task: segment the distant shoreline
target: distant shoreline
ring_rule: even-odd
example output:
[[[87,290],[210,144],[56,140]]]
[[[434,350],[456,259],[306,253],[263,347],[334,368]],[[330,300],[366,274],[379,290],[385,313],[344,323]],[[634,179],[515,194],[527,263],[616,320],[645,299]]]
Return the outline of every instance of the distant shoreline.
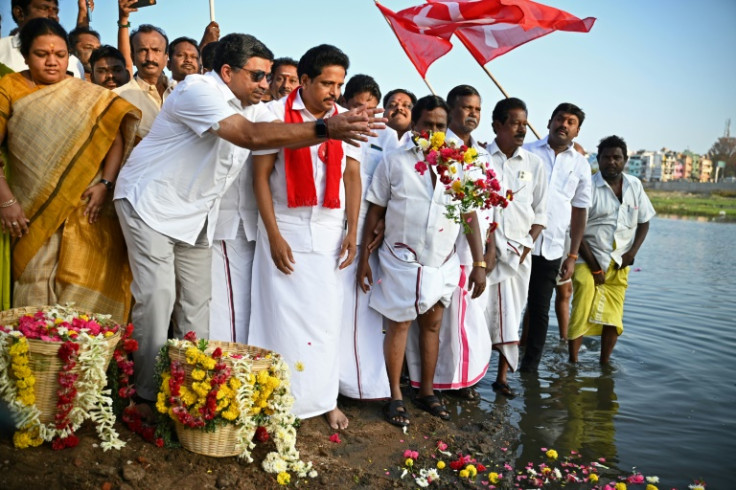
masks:
[[[714,190],[710,192],[701,192],[695,193],[679,191],[671,191],[647,189],[647,193],[655,209],[659,215],[672,215],[694,217],[701,217],[721,221],[736,221],[736,190]]]

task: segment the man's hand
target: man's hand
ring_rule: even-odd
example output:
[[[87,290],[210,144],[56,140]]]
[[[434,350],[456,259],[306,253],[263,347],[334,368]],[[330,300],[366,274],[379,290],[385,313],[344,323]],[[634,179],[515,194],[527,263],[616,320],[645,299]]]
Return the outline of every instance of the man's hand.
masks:
[[[357,269],[357,282],[362,291],[366,293],[370,290],[373,284],[372,271],[369,262],[368,258],[370,254],[370,253],[363,252],[361,254]]]
[[[569,256],[564,259],[560,272],[561,281],[565,281],[571,278],[574,271],[576,259],[577,258]]]
[[[524,249],[520,257],[519,264],[523,263],[526,257],[529,253],[531,250],[531,248],[529,247],[523,246]]]
[[[375,115],[380,113],[380,109],[368,109],[361,106],[352,110],[324,119],[328,129],[328,134],[330,139],[342,140],[351,145],[356,146],[360,146],[360,142],[364,142],[368,140],[368,136],[378,136],[372,131],[375,129],[381,129],[385,128],[386,119],[381,117],[375,117]]]
[[[622,255],[622,262],[620,266],[616,265],[617,270],[618,269],[622,269],[628,267],[634,263],[634,261],[635,255],[630,251],[628,251]]]
[[[200,42],[199,48],[200,50],[206,45],[212,42],[218,41],[220,37],[220,31],[219,24],[215,21],[211,21],[206,27],[202,38]]]
[[[599,286],[605,284],[605,271],[600,270],[600,272],[596,274],[593,274],[594,282],[596,286]]]
[[[284,240],[282,236],[279,235],[273,239],[269,238],[270,248],[272,259],[278,270],[287,275],[291,274],[294,270],[295,261],[289,244]]]
[[[468,283],[469,289],[472,293],[470,298],[474,299],[478,297],[482,294],[485,289],[486,285],[486,270],[488,269],[478,266],[474,266],[469,276],[469,281]]]
[[[384,237],[385,225],[385,220],[382,218],[378,220],[378,221],[376,226],[373,231],[374,234],[372,239],[368,245],[368,250],[369,254],[374,252],[380,246],[382,242]]]
[[[484,256],[484,260],[486,263],[486,273],[490,272],[495,268],[497,261],[497,254],[495,246],[487,246]]]
[[[83,215],[88,217],[88,222],[93,225],[99,218],[99,214],[104,203],[107,192],[106,186],[101,183],[98,183],[85,190],[81,197],[83,199],[89,199]]]
[[[347,235],[343,240],[339,256],[341,258],[344,256],[346,256],[345,260],[339,265],[339,270],[342,270],[352,264],[355,258],[357,249],[356,240],[355,236]]]
[[[131,12],[137,12],[138,10],[137,8],[133,8],[132,5],[136,3],[137,0],[118,0],[119,8],[119,18],[121,21],[125,19],[126,21]]]

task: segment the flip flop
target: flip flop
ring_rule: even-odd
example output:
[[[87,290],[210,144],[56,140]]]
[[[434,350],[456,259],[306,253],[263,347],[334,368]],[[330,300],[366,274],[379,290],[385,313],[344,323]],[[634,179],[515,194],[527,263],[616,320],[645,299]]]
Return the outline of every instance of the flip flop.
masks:
[[[435,395],[430,395],[426,396],[417,396],[414,400],[415,405],[419,408],[426,411],[432,415],[444,420],[450,420],[450,413],[439,398]]]
[[[395,426],[403,428],[410,426],[410,420],[409,415],[405,407],[403,400],[395,399],[397,400],[392,400],[383,407],[384,413],[386,421]]]
[[[503,383],[496,381],[492,383],[492,388],[494,392],[498,392],[503,395],[510,398],[514,398],[516,395],[507,383]]]

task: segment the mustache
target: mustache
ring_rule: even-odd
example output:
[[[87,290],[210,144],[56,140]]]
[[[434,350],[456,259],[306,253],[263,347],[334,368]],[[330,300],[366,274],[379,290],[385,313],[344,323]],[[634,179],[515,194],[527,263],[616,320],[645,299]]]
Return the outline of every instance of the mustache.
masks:
[[[148,66],[155,67],[159,67],[159,65],[157,62],[151,61],[147,61],[142,64],[142,67],[150,67]]]

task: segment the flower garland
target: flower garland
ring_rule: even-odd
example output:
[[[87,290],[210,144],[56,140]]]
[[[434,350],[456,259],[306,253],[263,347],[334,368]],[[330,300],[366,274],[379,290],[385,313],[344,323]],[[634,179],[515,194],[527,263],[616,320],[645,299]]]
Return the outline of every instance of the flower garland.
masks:
[[[445,193],[451,196],[451,202],[446,205],[446,217],[458,224],[462,224],[465,232],[469,232],[470,228],[463,215],[476,210],[490,209],[495,206],[506,207],[512,195],[507,192],[506,196],[499,194],[501,187],[493,170],[487,167],[486,163],[479,160],[476,148],[469,147],[454,139],[447,140],[444,132],[431,133],[423,132],[413,139],[423,153],[425,159],[415,164],[415,169],[421,176],[431,167],[445,188]]]
[[[77,391],[75,384],[79,375],[73,371],[77,364],[77,359],[79,351],[79,344],[71,341],[67,341],[59,348],[58,356],[63,364],[58,374],[58,382],[60,387],[58,391],[57,410],[55,416],[55,426],[57,430],[68,435],[64,436],[57,436],[54,440],[52,444],[53,449],[58,450],[68,447],[75,447],[79,442],[77,437],[73,433],[72,423],[70,420],[70,413],[75,405],[75,399],[77,395]]]

